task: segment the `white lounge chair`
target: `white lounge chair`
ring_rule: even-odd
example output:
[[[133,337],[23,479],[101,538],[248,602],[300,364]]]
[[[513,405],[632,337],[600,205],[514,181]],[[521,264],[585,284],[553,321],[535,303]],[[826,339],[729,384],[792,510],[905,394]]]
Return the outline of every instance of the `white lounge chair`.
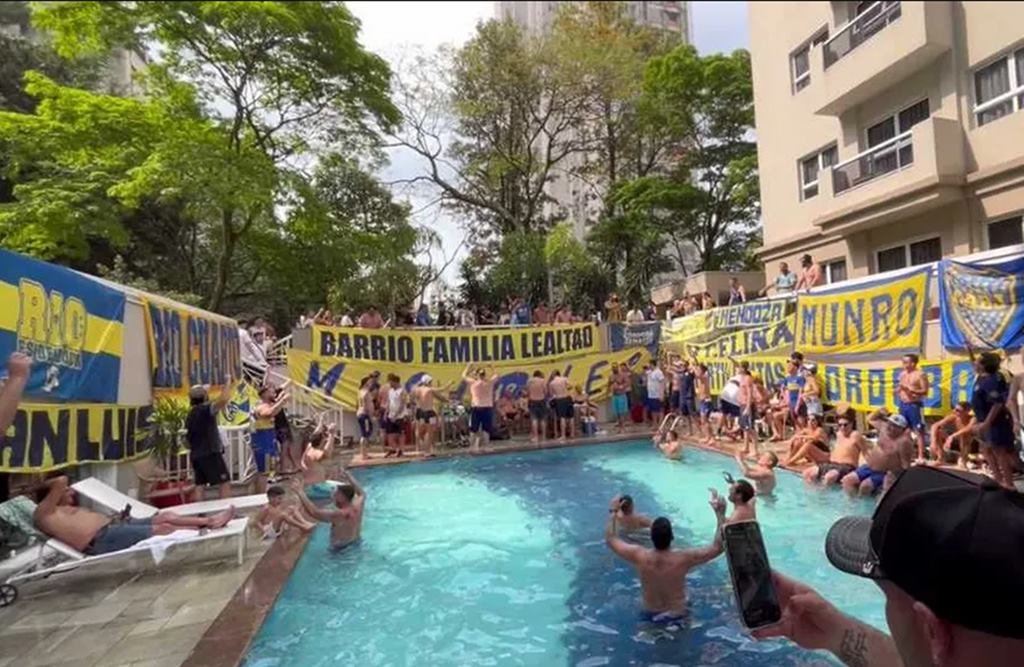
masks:
[[[152,552],[152,547],[143,543],[123,550],[92,556],[88,556],[61,541],[54,538],[50,538],[45,542],[31,548],[37,553],[37,562],[42,562],[48,555],[57,554],[66,559],[64,562],[47,567],[25,568],[20,572],[6,579],[5,583],[9,584],[48,576],[103,562],[114,562],[131,558],[147,551]],[[248,518],[233,519],[223,528],[213,529],[193,537],[181,538],[162,546],[168,551],[175,550],[181,547],[199,544],[217,540],[237,539],[236,557],[239,564],[243,561],[246,543]],[[153,563],[157,564],[155,554]]]
[[[131,505],[131,518],[148,518],[158,513],[160,509],[129,496],[95,478],[90,477],[75,483],[71,486],[77,493],[103,508],[115,513],[121,512],[127,505]],[[166,508],[179,515],[186,516],[215,513],[225,510],[230,504],[240,511],[262,508],[267,502],[267,497],[264,493],[191,503]]]

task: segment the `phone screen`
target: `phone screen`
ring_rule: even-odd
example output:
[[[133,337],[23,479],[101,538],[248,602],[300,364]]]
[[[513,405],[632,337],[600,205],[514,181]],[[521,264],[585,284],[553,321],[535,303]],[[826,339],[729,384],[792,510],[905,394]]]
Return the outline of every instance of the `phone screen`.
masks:
[[[729,524],[724,527],[725,548],[734,589],[744,625],[750,629],[773,624],[781,619],[781,610],[771,577],[771,571],[759,526],[756,522],[748,521]]]

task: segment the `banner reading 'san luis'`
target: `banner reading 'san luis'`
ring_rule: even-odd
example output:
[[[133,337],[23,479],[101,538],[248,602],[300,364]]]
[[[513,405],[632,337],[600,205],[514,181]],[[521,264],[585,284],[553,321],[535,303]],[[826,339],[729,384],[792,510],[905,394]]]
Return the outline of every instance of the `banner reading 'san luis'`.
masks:
[[[320,357],[420,365],[432,364],[529,363],[548,361],[600,351],[597,328],[592,322],[569,326],[562,326],[467,330],[366,329],[317,326],[313,328],[313,349]]]
[[[288,352],[289,375],[293,381],[309,386],[341,402],[350,409],[356,409],[360,381],[375,371],[380,372],[382,383],[390,372],[397,374],[405,387],[411,390],[425,373],[430,375],[436,388],[454,392],[457,401],[462,399],[465,389],[462,376],[467,363],[408,364],[400,362],[359,359],[341,359],[293,349]],[[522,389],[536,370],[547,378],[555,369],[568,378],[571,386],[577,386],[594,401],[609,396],[609,372],[612,364],[625,364],[637,372],[651,359],[648,349],[640,347],[607,353],[597,352],[554,360],[495,363],[476,363],[476,367],[492,368],[501,377],[495,388],[497,396],[509,388]]]
[[[123,351],[123,323],[126,299],[124,294],[74,271],[0,249],[0,359],[5,360],[15,349],[29,354],[33,359],[26,397],[58,401],[116,402]]]
[[[145,305],[146,322],[152,369],[152,384],[155,395],[184,394],[190,386],[195,384],[220,385],[232,377],[240,378],[241,368],[238,326],[234,320],[191,309],[186,309],[166,300],[149,298]]]
[[[145,437],[151,406],[131,406],[88,404],[38,404],[24,403],[19,406],[14,421],[6,434],[0,434],[0,472],[42,472],[88,462],[129,460],[148,453],[149,444]]]
[[[797,305],[794,347],[809,357],[828,355],[832,357],[881,353],[894,357],[910,352],[919,352],[922,344],[927,302],[927,290],[930,268],[925,268],[900,277],[819,292],[799,294]]]

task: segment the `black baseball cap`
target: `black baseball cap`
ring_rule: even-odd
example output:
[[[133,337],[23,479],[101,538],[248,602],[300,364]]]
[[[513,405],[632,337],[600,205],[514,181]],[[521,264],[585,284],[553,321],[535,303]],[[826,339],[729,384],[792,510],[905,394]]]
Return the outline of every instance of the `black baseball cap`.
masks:
[[[1008,610],[1016,608],[1024,595],[1024,495],[1002,488],[991,479],[973,473],[919,466],[903,472],[879,503],[872,517],[844,517],[834,524],[827,535],[825,549],[829,562],[844,572],[877,580],[888,580],[916,600],[926,604],[940,618],[963,627],[1001,637],[1024,639],[1024,623]]]

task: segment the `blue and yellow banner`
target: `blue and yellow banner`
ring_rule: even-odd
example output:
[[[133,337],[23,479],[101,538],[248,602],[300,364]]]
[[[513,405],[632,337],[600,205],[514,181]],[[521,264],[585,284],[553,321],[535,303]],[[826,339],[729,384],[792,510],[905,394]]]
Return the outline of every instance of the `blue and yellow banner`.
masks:
[[[834,364],[818,365],[817,375],[825,391],[825,402],[832,404],[842,402],[849,403],[856,411],[871,412],[883,407],[894,413],[897,409],[895,394],[902,368],[899,364],[883,364],[858,367]],[[937,361],[921,360],[919,367],[928,379],[930,390],[924,401],[924,413],[929,416],[943,416],[949,413],[957,403],[971,400],[975,373],[972,363],[967,358]],[[751,373],[761,378],[767,387],[774,388],[787,376],[787,357],[745,358],[750,366]],[[720,393],[728,379],[736,374],[732,363],[724,360],[712,360],[707,363],[712,394]]]
[[[367,329],[313,326],[313,349],[319,356],[340,359],[409,364],[420,366],[435,364],[477,364],[549,361],[599,351],[600,345],[597,328],[592,322],[578,325],[468,330],[414,330]]]
[[[231,388],[231,396],[224,408],[218,416],[218,422],[225,426],[243,426],[250,421],[253,408],[258,404],[259,398],[256,388],[243,379],[235,382]]]
[[[683,344],[701,340],[713,331],[711,327],[711,311],[701,311],[686,316],[674,318],[662,324],[662,334],[661,338],[662,344],[677,349]]]
[[[783,354],[792,351],[794,337],[793,332],[793,316],[789,315],[776,323],[754,328],[736,330],[716,338],[706,343],[690,343],[684,345],[685,353],[688,358],[700,360],[737,358],[755,355],[766,355]]]
[[[724,307],[716,308],[709,311],[709,318],[710,326],[716,331],[723,331],[746,328],[761,328],[785,321],[792,312],[795,299],[794,297],[783,298],[761,299]]]
[[[820,356],[852,356],[883,352],[891,357],[921,350],[927,306],[927,291],[930,269],[926,266],[918,271],[896,278],[868,283],[861,283],[844,288],[811,293],[801,293],[797,300],[794,347],[809,357]]]
[[[123,323],[126,299],[124,294],[78,272],[0,249],[0,359],[6,359],[15,349],[29,354],[33,360],[26,396],[45,400],[117,403],[121,361],[123,353]]]
[[[152,384],[155,395],[184,394],[192,384],[221,385],[233,377],[241,377],[241,365],[238,326],[234,320],[218,317],[192,309],[187,309],[165,300],[149,298],[145,304],[146,323],[152,368]]]
[[[146,434],[152,406],[132,406],[89,404],[40,404],[24,403],[19,406],[13,422],[6,434],[0,434],[0,472],[43,472],[89,462],[109,462],[129,460],[148,454],[150,447]]]
[[[294,382],[306,385],[341,402],[347,408],[356,410],[360,381],[375,371],[379,371],[384,379],[391,373],[397,374],[408,391],[415,387],[424,374],[432,375],[434,387],[451,392],[455,401],[460,402],[468,396],[462,376],[466,365],[453,363],[443,364],[409,365],[398,362],[364,360],[341,360],[292,348],[288,353],[289,376]],[[524,389],[527,381],[538,369],[547,379],[555,369],[569,379],[570,386],[577,386],[594,401],[606,398],[610,391],[610,369],[613,364],[624,364],[638,372],[652,357],[646,348],[639,347],[608,353],[597,352],[551,361],[517,362],[492,365],[500,378],[495,387],[496,397],[510,388],[517,392]],[[489,370],[492,364],[477,364]]]
[[[643,322],[630,324],[622,323],[609,323],[608,328],[609,345],[612,351],[617,351],[631,347],[646,347],[653,356],[657,356],[658,352],[662,328],[661,322]]]
[[[993,264],[964,263],[944,259],[939,266],[939,292],[943,346],[963,350],[969,345],[978,348],[1000,349],[1021,347],[1024,343],[1024,257]]]

